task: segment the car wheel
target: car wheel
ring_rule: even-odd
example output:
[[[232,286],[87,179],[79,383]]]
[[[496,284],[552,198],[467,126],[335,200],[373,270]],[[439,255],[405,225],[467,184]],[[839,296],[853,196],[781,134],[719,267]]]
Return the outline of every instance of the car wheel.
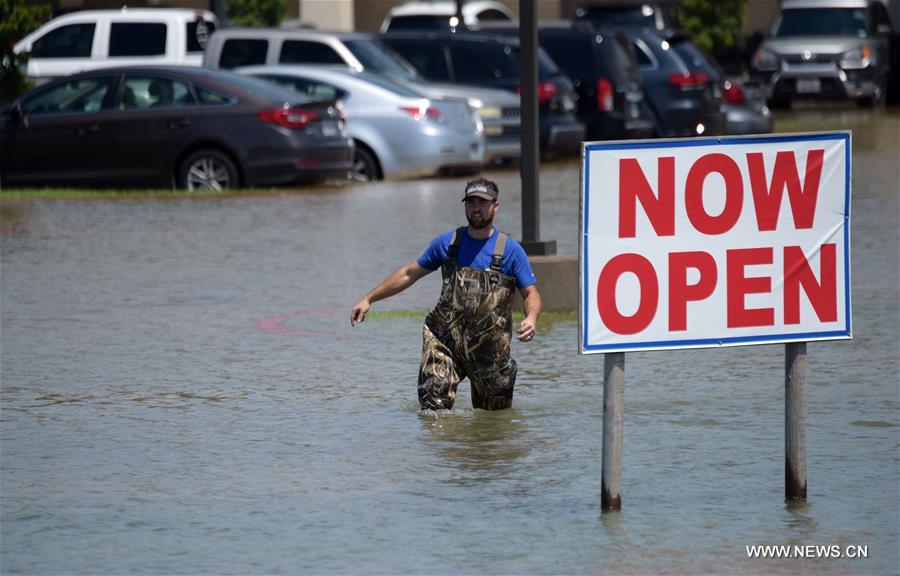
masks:
[[[238,187],[240,183],[237,169],[232,160],[222,152],[211,149],[203,149],[193,153],[185,159],[181,166],[178,177],[178,183],[180,187],[189,191],[200,190],[221,190]]]
[[[350,175],[350,179],[357,182],[368,182],[380,179],[378,164],[373,153],[371,153],[368,149],[364,148],[357,143],[354,152],[353,163]]]

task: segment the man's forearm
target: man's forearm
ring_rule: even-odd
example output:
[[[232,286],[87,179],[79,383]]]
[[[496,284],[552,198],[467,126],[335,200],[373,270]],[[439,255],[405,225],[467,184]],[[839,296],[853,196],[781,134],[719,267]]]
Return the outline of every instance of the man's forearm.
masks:
[[[535,324],[541,311],[542,303],[540,294],[535,290],[528,294],[526,298],[523,299],[523,303],[525,316]]]
[[[412,265],[405,265],[396,270],[371,291],[367,294],[366,299],[371,303],[390,297],[406,289],[418,280],[420,276],[413,273]]]

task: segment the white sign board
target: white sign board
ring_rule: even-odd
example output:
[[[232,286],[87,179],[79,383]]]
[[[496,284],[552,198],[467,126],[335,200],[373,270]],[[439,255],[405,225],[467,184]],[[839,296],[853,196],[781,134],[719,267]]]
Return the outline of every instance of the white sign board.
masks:
[[[725,346],[851,338],[850,273],[850,212],[851,140],[849,132],[624,142],[585,143],[582,160],[579,341],[581,353],[596,353]]]

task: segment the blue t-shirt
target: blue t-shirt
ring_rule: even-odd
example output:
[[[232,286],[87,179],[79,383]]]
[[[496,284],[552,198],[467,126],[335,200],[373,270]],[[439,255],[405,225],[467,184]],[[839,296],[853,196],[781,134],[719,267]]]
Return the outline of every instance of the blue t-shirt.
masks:
[[[490,270],[491,260],[498,235],[496,228],[488,239],[481,240],[475,239],[470,236],[466,227],[461,235],[457,257],[457,265],[467,267],[484,270]],[[516,279],[517,288],[521,289],[535,284],[536,280],[526,254],[520,244],[509,236],[506,243],[502,265],[501,272]],[[450,243],[455,230],[451,230],[435,238],[417,261],[419,266],[433,271],[438,269],[447,260]]]

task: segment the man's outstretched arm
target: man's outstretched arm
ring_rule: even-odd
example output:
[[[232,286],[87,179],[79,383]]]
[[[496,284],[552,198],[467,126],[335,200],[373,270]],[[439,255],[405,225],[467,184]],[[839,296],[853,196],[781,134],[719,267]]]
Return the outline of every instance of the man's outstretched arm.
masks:
[[[421,278],[433,271],[421,266],[417,262],[412,262],[397,269],[364,297],[354,306],[351,316],[351,324],[355,326],[356,324],[364,321],[371,304],[378,301],[392,296],[404,290]]]

